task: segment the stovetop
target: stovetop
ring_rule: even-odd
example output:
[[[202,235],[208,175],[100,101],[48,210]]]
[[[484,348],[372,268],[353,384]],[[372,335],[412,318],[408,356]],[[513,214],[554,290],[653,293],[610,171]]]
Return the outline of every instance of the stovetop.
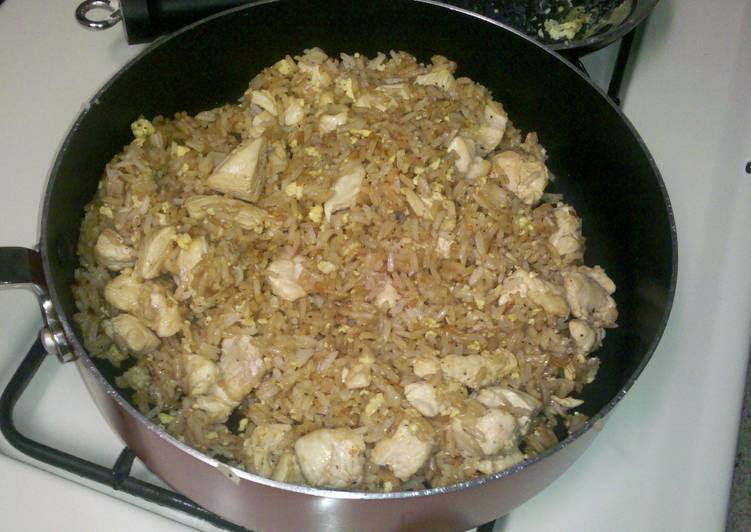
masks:
[[[751,197],[751,176],[744,172],[751,155],[751,5],[743,0],[730,0],[710,6],[700,0],[662,0],[648,25],[633,75],[629,76],[625,111],[647,142],[663,174],[675,209],[679,238],[679,285],[674,309],[665,335],[650,365],[614,414],[590,450],[552,486],[496,524],[495,530],[719,530],[724,520],[751,328],[751,283],[746,269],[751,260],[751,244],[745,231],[751,224],[747,205]],[[0,5],[0,70],[6,73],[0,83],[0,158],[4,163],[0,178],[4,193],[0,201],[5,223],[0,224],[0,244],[32,246],[38,237],[38,214],[46,175],[55,152],[82,103],[140,48],[126,46],[119,32],[89,33],[78,28],[72,16],[76,1],[52,3],[30,0]],[[187,526],[210,531],[211,525],[92,484],[87,487],[30,466],[4,442],[0,442],[0,475],[0,511],[7,526],[17,529],[185,530]],[[113,465],[123,447],[94,407],[74,367],[46,359],[17,410],[17,422],[22,432],[106,466]],[[0,303],[0,386],[4,386],[34,338],[41,321],[33,295],[17,291],[2,291]],[[584,60],[593,78],[602,85],[607,83],[617,49],[610,47]],[[159,484],[158,480],[135,461],[134,476]]]

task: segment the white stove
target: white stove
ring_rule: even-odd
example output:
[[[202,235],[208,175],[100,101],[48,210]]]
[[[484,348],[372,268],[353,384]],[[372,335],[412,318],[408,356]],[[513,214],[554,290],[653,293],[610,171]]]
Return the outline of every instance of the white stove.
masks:
[[[751,4],[746,0],[662,0],[650,20],[626,92],[625,111],[643,136],[663,174],[675,209],[679,239],[679,280],[674,309],[662,342],[647,369],[609,420],[590,450],[562,477],[542,493],[496,523],[496,531],[605,530],[614,531],[721,530],[724,525],[751,333],[751,238],[747,235],[751,222],[751,177],[744,168],[751,159]],[[38,238],[41,199],[49,167],[66,132],[81,107],[104,81],[142,48],[126,45],[121,31],[86,32],[77,25],[72,14],[78,1],[8,0],[0,6],[0,213],[0,245],[34,246]],[[206,522],[55,472],[19,454],[0,437],[0,512],[4,528],[15,530],[105,530],[109,531],[213,529]],[[74,367],[47,359],[17,409],[17,424],[26,435],[111,467],[123,447],[96,410]],[[3,388],[33,340],[41,322],[35,298],[29,293],[7,290],[0,292],[0,384]],[[595,80],[606,84],[616,52],[612,46],[584,60]],[[136,476],[158,483],[151,473],[136,465]]]

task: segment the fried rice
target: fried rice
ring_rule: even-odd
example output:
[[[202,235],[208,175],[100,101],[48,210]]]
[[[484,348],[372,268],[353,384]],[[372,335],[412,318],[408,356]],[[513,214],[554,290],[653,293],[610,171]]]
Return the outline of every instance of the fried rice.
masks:
[[[596,377],[599,361],[593,354],[617,319],[613,283],[601,268],[584,266],[581,220],[560,196],[544,194],[550,175],[536,134],[518,131],[486,88],[456,73],[456,64],[438,55],[426,66],[407,53],[329,57],[318,48],[294,58],[288,56],[258,74],[239,102],[197,113],[135,120],[132,140],[108,165],[82,224],[74,292],[79,310],[76,319],[88,352],[118,369],[117,383],[143,413],[183,442],[230,465],[284,482],[363,491],[404,491],[449,485],[502,470],[555,444],[558,434],[577,428],[586,418],[575,395]]]

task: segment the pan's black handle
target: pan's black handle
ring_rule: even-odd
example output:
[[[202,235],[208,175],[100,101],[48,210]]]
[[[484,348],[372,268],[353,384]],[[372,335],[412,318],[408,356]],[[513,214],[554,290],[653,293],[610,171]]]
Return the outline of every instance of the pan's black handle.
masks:
[[[7,287],[15,287],[31,289],[36,295],[40,305],[45,325],[40,333],[40,339],[47,352],[55,355],[63,362],[73,361],[76,357],[74,353],[70,348],[51,300],[49,296],[43,270],[41,257],[38,251],[32,249],[20,247],[0,247],[0,288]]]
[[[90,29],[107,29],[122,21],[128,43],[133,44],[149,42],[161,35],[173,32],[182,27],[210,15],[230,8],[249,3],[247,0],[120,0],[118,9],[108,0],[86,0],[77,7],[76,17],[80,24]],[[90,14],[96,10],[102,10],[108,13],[107,18],[95,18]]]

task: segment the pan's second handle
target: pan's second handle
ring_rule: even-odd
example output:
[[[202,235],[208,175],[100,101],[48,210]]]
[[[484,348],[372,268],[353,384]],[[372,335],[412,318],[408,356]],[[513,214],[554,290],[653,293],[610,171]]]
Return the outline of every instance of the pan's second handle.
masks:
[[[75,354],[70,348],[55,310],[49,296],[43,272],[41,257],[38,251],[31,249],[19,247],[0,247],[0,288],[13,287],[32,289],[39,301],[45,325],[40,332],[40,339],[47,352],[55,355],[63,362],[75,360]]]
[[[118,8],[111,0],[86,0],[77,7],[76,14],[77,21],[86,28],[98,30],[107,29],[122,21],[128,43],[132,44],[149,42],[161,35],[173,32],[191,23],[218,12],[247,3],[247,0],[120,0]],[[94,18],[93,13],[97,10],[107,12],[106,18]]]

